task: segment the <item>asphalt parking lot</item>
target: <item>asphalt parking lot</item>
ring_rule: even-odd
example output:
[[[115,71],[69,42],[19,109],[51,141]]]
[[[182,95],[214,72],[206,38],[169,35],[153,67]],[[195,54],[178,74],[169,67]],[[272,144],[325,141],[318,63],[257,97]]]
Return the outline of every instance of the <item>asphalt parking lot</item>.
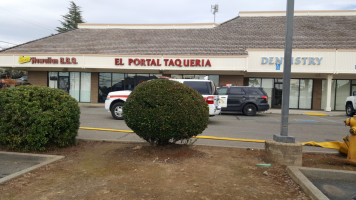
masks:
[[[261,113],[255,116],[245,116],[241,114],[227,114],[211,117],[208,127],[202,134],[202,136],[208,136],[223,137],[245,139],[272,140],[274,134],[280,134],[280,127],[281,115],[277,113]],[[317,142],[338,141],[343,141],[342,138],[348,134],[349,128],[344,125],[344,121],[347,117],[339,112],[337,115],[329,116],[314,116],[302,114],[289,114],[289,123],[288,134],[295,137],[297,142],[306,142],[313,141]],[[105,110],[103,106],[81,106],[81,127],[88,127],[123,130],[130,130],[123,120],[113,120],[110,113]],[[134,134],[130,133],[110,132],[105,131],[79,130],[78,139],[110,140],[119,141],[144,141]],[[199,139],[193,144],[202,145],[206,145],[249,148],[265,148],[263,143],[242,142],[219,140]],[[311,147],[305,146],[302,150],[307,151],[337,152],[337,150],[317,147]]]

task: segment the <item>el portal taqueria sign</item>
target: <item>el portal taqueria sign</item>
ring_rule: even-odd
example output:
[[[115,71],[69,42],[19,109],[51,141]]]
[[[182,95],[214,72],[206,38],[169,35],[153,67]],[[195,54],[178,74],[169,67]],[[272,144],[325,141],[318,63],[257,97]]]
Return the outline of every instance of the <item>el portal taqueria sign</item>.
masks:
[[[174,59],[146,58],[147,59],[137,58],[128,58],[124,60],[123,58],[115,58],[115,65],[120,66],[155,66],[176,67],[212,67],[211,63],[209,59],[179,59],[181,58]]]

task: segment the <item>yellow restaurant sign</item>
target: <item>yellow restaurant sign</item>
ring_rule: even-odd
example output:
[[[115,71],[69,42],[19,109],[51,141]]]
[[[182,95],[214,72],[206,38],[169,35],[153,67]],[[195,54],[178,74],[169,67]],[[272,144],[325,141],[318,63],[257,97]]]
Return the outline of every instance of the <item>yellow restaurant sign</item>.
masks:
[[[31,61],[31,57],[27,57],[21,56],[20,55],[18,63],[19,62],[21,64],[26,63]]]
[[[28,57],[20,56],[18,62],[21,64],[31,62],[31,64],[78,64],[78,63],[75,57],[69,58],[71,57],[66,57],[54,58],[50,57],[44,58]]]

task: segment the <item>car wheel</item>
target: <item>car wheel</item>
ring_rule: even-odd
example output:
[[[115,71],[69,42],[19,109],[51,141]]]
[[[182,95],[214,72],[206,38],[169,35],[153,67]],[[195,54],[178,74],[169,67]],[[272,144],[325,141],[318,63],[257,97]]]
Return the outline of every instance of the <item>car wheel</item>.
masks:
[[[353,116],[354,112],[355,112],[353,108],[352,104],[348,103],[346,106],[346,115],[349,116]]]
[[[243,113],[248,116],[252,116],[256,115],[256,110],[257,110],[255,105],[251,104],[246,104],[248,105],[245,105],[243,109]]]
[[[123,118],[123,107],[124,103],[122,102],[118,102],[114,104],[111,108],[111,113],[113,118],[118,120],[122,120]]]

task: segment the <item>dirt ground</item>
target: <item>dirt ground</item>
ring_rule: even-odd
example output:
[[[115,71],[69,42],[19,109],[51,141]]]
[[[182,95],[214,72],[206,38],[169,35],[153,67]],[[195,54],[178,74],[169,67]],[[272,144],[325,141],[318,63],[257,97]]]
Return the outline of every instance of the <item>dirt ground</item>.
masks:
[[[265,151],[259,150],[187,145],[175,145],[164,147],[155,147],[145,143],[119,143],[107,142],[79,141],[77,146],[46,152],[46,154],[65,155],[63,159],[14,179],[0,186],[0,200],[6,200],[12,199],[31,200],[36,199],[40,200],[79,199],[91,200],[120,199],[140,199],[151,200],[182,199],[186,200],[195,199],[209,200],[224,199],[309,199],[299,186],[290,179],[286,172],[285,167],[274,164],[270,167],[260,167],[255,164],[265,163]],[[351,170],[356,171],[356,166],[348,165],[345,157],[339,155],[311,154],[303,154],[303,166],[312,167]]]

